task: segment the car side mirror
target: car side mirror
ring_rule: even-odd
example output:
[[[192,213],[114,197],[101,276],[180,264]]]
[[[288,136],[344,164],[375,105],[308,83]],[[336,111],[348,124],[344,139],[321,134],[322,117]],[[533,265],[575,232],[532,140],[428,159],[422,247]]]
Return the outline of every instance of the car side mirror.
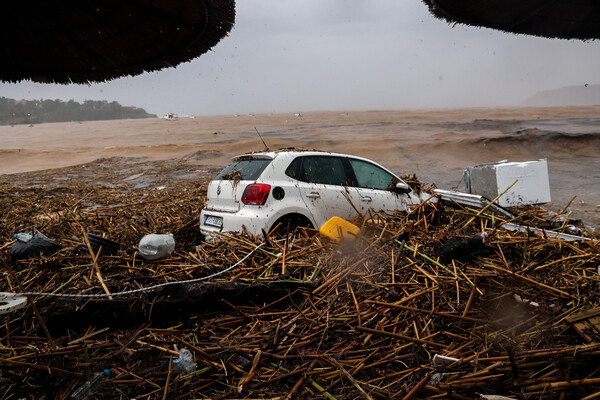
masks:
[[[409,186],[405,183],[404,182],[400,182],[396,184],[395,188],[395,192],[402,194],[406,194],[411,192],[411,190]]]

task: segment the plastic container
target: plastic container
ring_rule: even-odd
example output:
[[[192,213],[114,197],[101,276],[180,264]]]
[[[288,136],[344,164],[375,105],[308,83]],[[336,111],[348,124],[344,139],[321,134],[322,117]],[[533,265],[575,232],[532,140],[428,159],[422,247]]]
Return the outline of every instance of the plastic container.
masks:
[[[339,217],[335,216],[330,219],[321,227],[319,231],[321,235],[328,237],[335,241],[348,240],[353,240],[360,231],[360,229],[355,225]]]
[[[177,359],[173,360],[172,367],[172,371],[176,373],[183,371],[190,373],[196,371],[197,367],[197,363],[193,361],[193,357],[192,353],[188,350],[184,348],[182,348]]]
[[[103,382],[107,379],[110,374],[110,370],[106,369],[102,372],[98,373],[94,375],[85,383],[73,392],[69,398],[73,400],[86,400],[94,393],[99,389]]]
[[[142,238],[139,243],[139,249],[141,256],[148,260],[154,260],[167,257],[175,250],[175,241],[172,234],[149,234]]]
[[[34,237],[30,234],[26,233],[18,233],[14,235],[14,239],[15,238],[19,241],[24,243],[28,243]]]
[[[546,158],[535,161],[519,162],[509,162],[503,161],[496,163],[487,163],[465,169],[467,188],[469,192],[481,195],[491,200],[501,195],[495,203],[502,207],[547,203],[551,201],[548,170]],[[518,182],[511,186],[516,181]]]

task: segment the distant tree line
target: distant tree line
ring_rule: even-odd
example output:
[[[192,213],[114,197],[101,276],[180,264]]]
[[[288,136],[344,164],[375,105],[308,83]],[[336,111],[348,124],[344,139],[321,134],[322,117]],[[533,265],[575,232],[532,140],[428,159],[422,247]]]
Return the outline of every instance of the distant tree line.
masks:
[[[86,100],[81,104],[73,100],[63,101],[58,99],[54,100],[16,100],[4,97],[0,97],[0,124],[4,125],[11,124],[34,124],[46,122],[56,122],[79,121],[123,119],[157,117],[153,114],[148,114],[143,108],[121,106],[117,101],[109,102],[105,100],[101,101],[90,100]]]

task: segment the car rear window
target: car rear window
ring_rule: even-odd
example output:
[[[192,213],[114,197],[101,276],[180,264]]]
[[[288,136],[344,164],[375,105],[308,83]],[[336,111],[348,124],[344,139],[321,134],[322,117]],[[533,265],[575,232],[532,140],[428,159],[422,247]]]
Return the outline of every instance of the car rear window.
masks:
[[[232,163],[226,167],[216,176],[215,180],[256,180],[272,160],[270,159],[249,159],[247,160],[240,160]]]

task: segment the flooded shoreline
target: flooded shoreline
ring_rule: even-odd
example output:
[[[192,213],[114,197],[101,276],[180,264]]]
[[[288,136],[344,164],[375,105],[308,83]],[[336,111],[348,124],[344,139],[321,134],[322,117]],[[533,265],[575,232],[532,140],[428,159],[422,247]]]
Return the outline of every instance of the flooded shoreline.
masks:
[[[600,157],[597,151],[600,147],[600,106],[582,107],[526,108],[325,112],[304,112],[301,117],[293,114],[268,114],[182,118],[176,121],[154,119],[42,124],[33,126],[0,126],[0,171],[7,180],[13,173],[61,168],[117,157],[136,160],[173,162],[179,160],[200,170],[217,169],[227,164],[232,155],[262,150],[264,146],[255,131],[259,131],[270,149],[291,147],[323,150],[358,155],[377,161],[399,175],[415,174],[422,180],[446,189],[461,188],[462,171],[466,167],[499,160],[524,161],[544,158],[548,161],[553,210],[561,210],[576,196],[570,205],[575,216],[600,227]],[[124,168],[119,162],[114,168]]]

